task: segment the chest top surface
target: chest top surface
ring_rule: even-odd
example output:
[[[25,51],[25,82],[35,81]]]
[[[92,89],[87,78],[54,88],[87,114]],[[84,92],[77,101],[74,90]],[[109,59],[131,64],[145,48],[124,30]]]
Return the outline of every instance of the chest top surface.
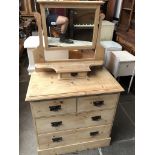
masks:
[[[134,56],[128,52],[126,51],[112,51],[112,52],[115,56],[116,57],[120,60],[118,61],[124,62],[135,61],[135,56]]]
[[[73,80],[75,79],[65,80],[59,80],[56,73],[46,72],[36,72],[32,73],[28,88],[27,94],[26,97],[26,101],[32,101],[43,100],[60,98],[71,97],[81,96],[108,93],[116,93],[124,91],[124,90],[121,86],[114,78],[106,69],[102,69],[95,72],[88,76],[88,78],[84,79],[79,79]]]

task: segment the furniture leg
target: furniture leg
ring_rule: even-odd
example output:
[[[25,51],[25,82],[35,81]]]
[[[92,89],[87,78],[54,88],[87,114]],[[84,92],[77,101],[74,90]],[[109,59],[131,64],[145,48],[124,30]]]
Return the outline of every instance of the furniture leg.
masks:
[[[133,81],[134,75],[134,71],[131,77],[128,89],[128,94],[130,91],[130,89]]]

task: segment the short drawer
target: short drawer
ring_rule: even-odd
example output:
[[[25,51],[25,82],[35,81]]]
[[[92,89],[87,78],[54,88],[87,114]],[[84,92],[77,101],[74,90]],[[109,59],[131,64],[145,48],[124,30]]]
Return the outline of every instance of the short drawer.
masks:
[[[132,75],[134,71],[135,64],[134,60],[133,62],[120,62],[118,72],[118,76],[125,76]]]
[[[116,107],[119,96],[119,94],[110,94],[108,95],[101,95],[93,96],[83,97],[79,97],[77,100],[77,112],[82,112],[86,111],[99,110],[105,109],[112,108]]]
[[[31,102],[31,107],[34,117],[42,117],[55,115],[71,113],[76,113],[76,99],[74,98],[70,98],[68,99],[61,99],[45,101],[33,102]]]
[[[42,149],[46,149],[50,147],[54,147],[68,145],[72,144],[77,143],[88,141],[97,140],[102,138],[108,138],[110,135],[112,125],[104,125],[102,126],[92,127],[80,129],[71,130],[64,132],[58,132],[46,134],[42,134],[38,136],[38,140],[39,148]]]
[[[113,118],[115,113],[115,109],[108,109],[110,110],[95,111],[87,113],[89,112],[87,112],[76,115],[70,115],[70,114],[54,116],[48,117],[36,118],[36,125],[38,134],[42,134],[59,131],[64,130],[70,130],[78,128],[84,128],[88,127],[95,126],[103,125],[112,124]]]

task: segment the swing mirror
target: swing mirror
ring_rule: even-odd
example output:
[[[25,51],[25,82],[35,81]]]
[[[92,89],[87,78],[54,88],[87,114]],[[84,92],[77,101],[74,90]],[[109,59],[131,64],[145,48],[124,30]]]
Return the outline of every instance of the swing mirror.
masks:
[[[37,0],[40,4],[41,15],[42,21],[44,44],[45,59],[53,56],[55,51],[58,55],[63,55],[63,57],[58,59],[60,60],[69,59],[90,59],[94,60],[96,56],[96,46],[98,34],[99,26],[99,21],[100,7],[101,1],[63,1],[59,2],[55,1]],[[62,36],[63,30],[61,22],[61,19],[57,24],[57,19],[60,17],[58,16],[67,18],[68,22],[65,38],[69,39],[74,42],[72,43],[67,43],[59,40]],[[55,16],[51,16],[52,20],[48,20],[49,15],[53,15]],[[53,59],[57,61],[58,60],[57,58],[53,58]]]

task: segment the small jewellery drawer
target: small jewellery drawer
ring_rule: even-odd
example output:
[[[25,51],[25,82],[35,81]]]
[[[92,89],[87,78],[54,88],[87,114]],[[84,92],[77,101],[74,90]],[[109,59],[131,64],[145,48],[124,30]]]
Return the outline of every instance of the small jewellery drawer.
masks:
[[[31,102],[31,107],[34,117],[40,117],[56,115],[63,114],[72,113],[76,113],[76,99],[74,98],[71,98],[67,99],[61,99],[45,101],[35,102]]]
[[[120,94],[111,94],[107,95],[99,95],[93,96],[83,97],[79,97],[77,100],[77,112],[82,112],[86,111],[99,110],[111,108],[114,108],[117,104],[118,99],[119,95]]]
[[[78,128],[82,128],[100,125],[112,124],[113,118],[115,113],[115,109],[108,109],[110,110],[96,111],[95,111],[87,113],[82,113],[78,115],[70,115],[72,114],[61,115],[48,117],[36,118],[36,125],[38,134],[42,134],[59,131],[64,130],[69,130]]]
[[[38,140],[39,148],[42,149],[46,149],[50,147],[54,147],[67,145],[75,143],[79,143],[82,142],[95,140],[99,139],[108,138],[110,136],[111,128],[113,126],[109,125],[101,125],[103,126],[92,127],[80,129],[71,130],[65,131],[46,134],[44,134],[38,135]]]

